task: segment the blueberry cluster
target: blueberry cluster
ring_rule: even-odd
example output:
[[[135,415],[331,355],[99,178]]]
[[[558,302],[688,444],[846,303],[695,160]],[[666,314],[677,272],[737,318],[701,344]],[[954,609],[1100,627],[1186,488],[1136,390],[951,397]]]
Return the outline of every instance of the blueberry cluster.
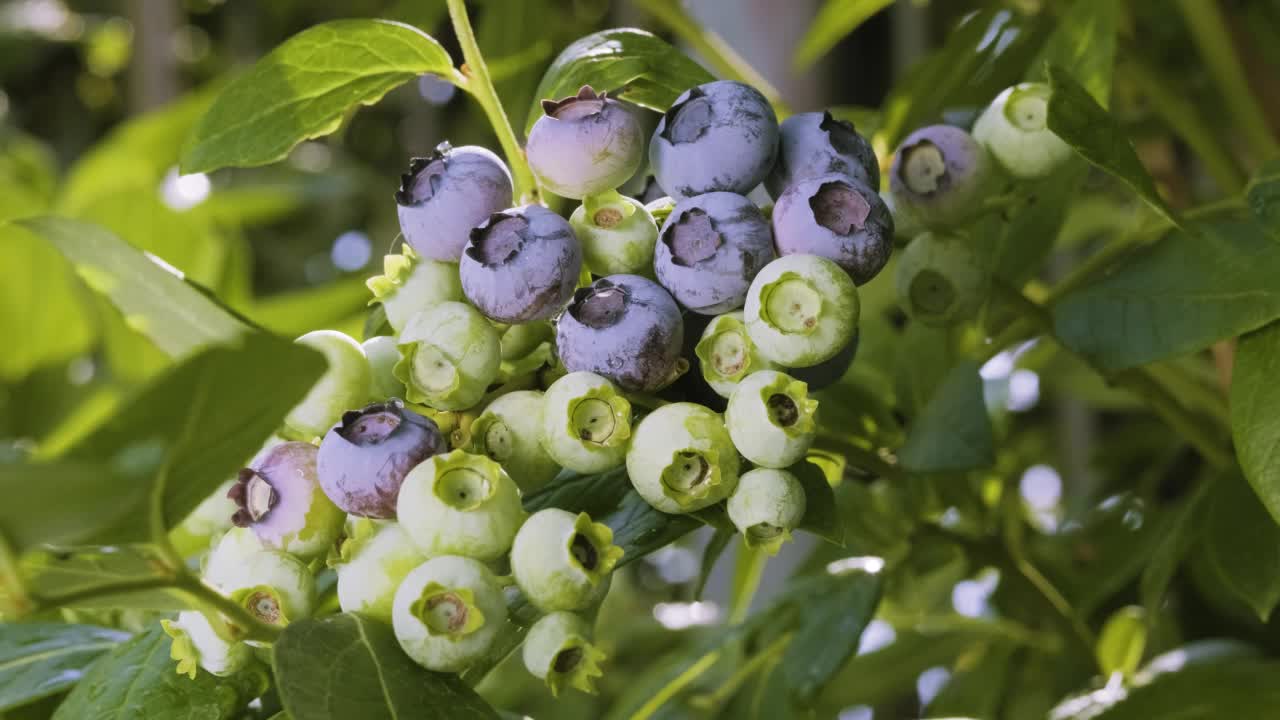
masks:
[[[429,670],[455,673],[491,656],[508,617],[507,590],[514,585],[542,615],[525,639],[524,662],[556,692],[569,685],[590,692],[604,656],[592,643],[591,623],[623,553],[607,524],[554,507],[527,514],[521,499],[566,472],[589,474],[623,468],[635,492],[661,513],[693,513],[720,504],[747,544],[774,553],[804,518],[806,491],[790,468],[804,461],[817,432],[810,384],[841,377],[857,350],[860,286],[886,266],[894,241],[895,217],[878,192],[881,174],[870,145],[851,125],[822,112],[797,115],[780,124],[760,92],[740,83],[720,80],[681,94],[646,140],[637,110],[586,86],[574,97],[548,101],[528,137],[528,160],[543,189],[580,202],[568,220],[542,205],[514,205],[511,175],[501,160],[483,148],[440,145],[430,157],[413,160],[396,196],[405,245],[368,284],[391,332],[360,344],[337,331],[318,331],[298,339],[327,357],[328,371],[286,418],[278,434],[227,486],[233,524],[206,559],[203,576],[263,623],[281,625],[312,613],[317,603],[314,570],[323,559],[336,569],[339,606],[389,623],[406,653]],[[890,199],[899,212],[931,229],[906,248],[898,272],[911,315],[940,324],[970,312],[986,275],[951,228],[972,218],[997,162],[1014,174],[1042,175],[1061,159],[1057,150],[1021,136],[1043,130],[1043,91],[1021,85],[1004,94],[979,122],[977,137],[941,125],[909,135],[890,169]],[[254,657],[235,624],[189,611],[167,625],[182,672],[233,673]],[[617,192],[630,178],[649,171],[670,195],[647,205]],[[776,202],[765,210],[750,199],[762,185]]]

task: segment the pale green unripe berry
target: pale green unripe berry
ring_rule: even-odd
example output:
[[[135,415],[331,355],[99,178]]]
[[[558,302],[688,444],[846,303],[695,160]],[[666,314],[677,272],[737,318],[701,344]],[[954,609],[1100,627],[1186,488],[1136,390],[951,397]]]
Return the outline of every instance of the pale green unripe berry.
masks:
[[[283,626],[292,621],[311,616],[315,607],[315,582],[310,569],[298,559],[282,552],[267,549],[251,550],[251,541],[240,533],[245,529],[238,528],[228,534],[211,555],[204,571],[204,579],[227,595],[260,621],[270,625]]]
[[[699,366],[703,377],[716,393],[726,398],[730,397],[740,381],[752,372],[777,368],[775,364],[766,359],[758,352],[747,331],[742,311],[734,311],[716,317],[706,327],[694,352],[700,360]]]
[[[860,307],[858,292],[851,278],[838,264],[824,257],[798,254],[780,257],[766,265],[751,283],[744,308],[744,318],[749,336],[761,355],[784,367],[811,367],[832,358],[851,341],[857,329]]]
[[[593,373],[580,371],[567,374],[553,382],[544,395],[541,442],[544,449],[559,465],[581,473],[599,473],[622,465],[626,456],[628,442],[631,437],[631,407],[629,402],[609,380]]]
[[[217,633],[205,615],[201,612],[188,610],[180,612],[176,620],[161,620],[163,631],[173,639],[169,656],[177,662],[177,673],[195,679],[198,667],[216,676],[227,676],[232,675],[244,668],[253,660],[253,649],[242,641],[225,639]]]
[[[362,346],[369,364],[371,373],[371,391],[375,400],[384,401],[393,398],[403,398],[405,394],[405,386],[394,374],[394,368],[401,358],[396,339],[389,336],[375,336],[365,341]]]
[[[750,375],[740,383],[729,400],[725,415],[726,426],[737,450],[755,465],[771,468],[785,468],[803,459],[813,442],[816,430],[815,414],[819,403],[809,397],[807,384],[778,371],[760,371]]]
[[[336,423],[347,410],[361,406],[367,401],[371,386],[371,377],[369,365],[361,345],[349,336],[335,330],[317,330],[299,337],[296,342],[321,352],[328,363],[328,368],[302,401],[289,412],[285,419],[281,435],[288,439],[310,441],[325,434],[332,425]]]
[[[925,227],[909,205],[900,202],[891,191],[885,190],[879,194],[893,218],[895,239],[899,241],[908,240],[925,231]]]
[[[517,484],[523,493],[530,493],[546,484],[556,476],[560,468],[541,445],[543,393],[531,390],[511,392],[501,396],[488,405],[482,414],[473,421],[470,428],[470,452],[486,456],[498,462]]]
[[[791,472],[768,468],[757,468],[742,475],[737,489],[727,502],[728,515],[749,547],[760,547],[772,555],[776,554],[781,545],[791,539],[791,531],[798,527],[806,512],[806,496],[802,485]]]
[[[600,664],[607,656],[591,642],[591,629],[586,621],[579,616],[568,612],[554,612],[540,618],[530,629],[525,640],[522,655],[525,666],[530,673],[546,682],[553,695],[557,696],[564,687],[572,687],[590,694],[595,694],[595,678],[602,676]]]
[[[186,555],[186,550],[207,547],[210,541],[227,530],[232,526],[231,517],[237,509],[236,504],[227,497],[227,492],[236,481],[232,479],[221,484],[211,495],[206,498],[184,519],[170,533],[170,541]]]
[[[254,553],[268,549],[251,529],[246,527],[232,527],[217,540],[203,561],[202,574],[203,578],[213,585],[218,586],[234,577],[245,560]]]
[[[375,297],[370,303],[382,303],[388,323],[397,333],[401,333],[414,314],[444,302],[461,301],[463,296],[457,264],[420,257],[406,242],[403,246],[402,254],[389,254],[384,257],[384,274],[370,278],[366,283]]]
[[[1006,89],[998,95],[977,120],[973,129],[973,135],[1012,176],[1022,179],[1032,179],[1046,176],[1071,156],[1073,150],[1048,127],[1048,105],[1051,95],[1051,87],[1042,83],[1023,83]]]
[[[721,417],[704,406],[683,402],[663,406],[646,416],[637,427],[626,460],[628,474],[634,488],[654,508],[667,513],[688,513],[716,503],[729,496],[736,486],[740,467],[739,457]]]
[[[614,192],[588,197],[570,216],[570,223],[582,247],[586,267],[595,275],[634,274],[652,276],[654,251],[658,235],[658,227],[653,217],[641,202]]]
[[[459,672],[489,653],[506,620],[507,610],[499,580],[487,567],[472,558],[444,555],[427,561],[409,573],[396,591],[392,615],[394,633],[403,650],[416,662],[427,669],[442,672]]]
[[[406,400],[424,404],[439,410],[465,410],[480,401],[489,385],[497,378],[501,359],[499,333],[478,310],[462,302],[446,302],[412,316],[399,337],[401,359],[394,368],[394,374],[406,387]]]
[[[506,553],[525,517],[518,487],[498,463],[483,456],[455,450],[447,454],[432,456],[409,472],[402,483],[397,502],[397,519],[422,553],[429,557],[450,554],[464,555],[487,561],[496,559]]]
[[[576,514],[556,508],[547,508],[533,514],[521,528],[512,547],[511,560],[512,573],[517,583],[530,602],[545,612],[564,610],[581,610],[591,607],[600,596],[599,592],[623,554],[623,550],[612,543],[613,532],[606,524],[593,522],[585,512]]]
[[[946,326],[974,316],[985,301],[989,284],[989,275],[979,256],[962,236],[940,233],[924,233],[913,240],[900,255],[896,276],[898,299],[904,311],[913,319],[930,326]]]
[[[396,522],[383,522],[357,517],[348,523],[348,537],[342,544],[336,564],[338,601],[343,612],[358,612],[390,624],[396,590],[407,575],[427,559],[404,530]]]

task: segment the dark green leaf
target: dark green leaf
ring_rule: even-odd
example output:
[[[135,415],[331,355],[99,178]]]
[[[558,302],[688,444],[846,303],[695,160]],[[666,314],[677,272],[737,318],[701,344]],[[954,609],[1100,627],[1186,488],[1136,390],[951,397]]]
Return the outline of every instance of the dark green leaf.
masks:
[[[991,718],[1001,716],[1001,707],[1004,696],[1012,687],[1011,671],[1014,658],[1014,646],[1008,643],[994,642],[987,645],[976,657],[966,657],[964,661],[956,663],[947,682],[927,706],[926,718]],[[1025,687],[1016,687],[1016,694],[1020,696],[1025,693]]]
[[[164,569],[164,561],[150,545],[104,546],[59,547],[55,550],[29,552],[22,558],[21,569],[25,590],[39,601],[64,607],[84,609],[123,609],[163,611],[176,611],[191,607],[190,597],[171,587],[165,587],[171,580],[171,572]],[[149,581],[157,581],[153,586],[118,592],[108,592],[106,588],[130,585],[136,587]],[[74,594],[83,594],[81,599],[69,602],[62,599]]]
[[[1248,332],[1280,317],[1280,286],[1275,281],[1274,268],[1280,267],[1280,245],[1267,236],[1256,223],[1236,219],[1197,224],[1185,231],[1176,229],[1154,244],[1135,252],[1097,281],[1068,292],[1053,307],[1056,334],[1064,344],[1106,370],[1118,370],[1201,350],[1220,340]]]
[[[201,670],[194,680],[177,673],[175,663],[170,657],[171,640],[158,625],[116,648],[93,664],[54,715],[54,720],[152,720],[156,718],[188,718],[192,720],[228,720],[239,716],[246,704],[267,689],[264,674],[253,668],[228,678],[218,678]]]
[[[1075,0],[1067,11],[1055,19],[1054,30],[1041,52],[1029,69],[1028,79],[1045,82],[1047,65],[1056,65],[1066,69],[1103,107],[1107,106],[1111,91],[1116,52],[1116,39],[1122,7],[1111,0]]]
[[[124,315],[129,325],[148,337],[172,357],[186,355],[201,347],[230,340],[245,332],[245,326],[196,289],[184,282],[182,277],[161,266],[107,231],[92,225],[56,217],[42,217],[17,221],[24,227],[57,247],[91,288],[109,297]]]
[[[1265,622],[1280,601],[1280,528],[1247,484],[1236,475],[1219,478],[1210,499],[1204,535],[1206,552],[1210,562],[1216,566],[1229,591],[1246,602]]]
[[[205,172],[228,166],[253,166],[279,161],[299,142],[335,132],[347,112],[360,105],[374,104],[393,88],[429,72],[453,81],[457,76],[448,53],[433,38],[408,25],[381,20],[337,20],[309,28],[288,39],[231,84],[217,98],[186,143],[181,164],[184,173]]]
[[[79,680],[87,666],[99,656],[129,638],[129,633],[94,626],[56,623],[33,623],[29,624],[9,624],[0,636],[0,713],[67,690]]]
[[[43,543],[129,542],[148,539],[151,494],[159,489],[166,528],[184,517],[254,453],[323,372],[324,360],[313,350],[262,333],[245,336],[238,345],[209,348],[151,382],[105,424],[52,465],[0,466],[0,489],[12,502],[0,504],[0,525],[10,542],[21,548]]]
[[[1139,159],[1130,140],[1117,123],[1088,91],[1066,70],[1060,66],[1050,65],[1048,75],[1052,91],[1048,111],[1048,127],[1085,158],[1131,187],[1139,196],[1175,225],[1180,222],[1160,196],[1151,177]]]
[[[1250,182],[1246,192],[1250,208],[1259,221],[1273,234],[1280,234],[1280,160],[1273,160],[1264,165],[1254,178]]]
[[[1280,671],[1280,663],[1264,660],[1233,659],[1199,664],[1177,671],[1162,673],[1151,682],[1132,689],[1124,698],[1100,714],[1088,716],[1093,720],[1151,720],[1157,718],[1176,718],[1182,720],[1262,719],[1273,716],[1276,707],[1280,706],[1280,685],[1273,681]]]
[[[1200,539],[1203,526],[1203,511],[1212,483],[1202,480],[1177,510],[1165,517],[1160,535],[1164,540],[1157,545],[1143,570],[1140,586],[1143,606],[1149,614],[1157,613],[1166,591],[1183,559],[1194,544]]]
[[[1116,611],[1107,621],[1099,634],[1095,651],[1100,669],[1107,677],[1116,671],[1127,677],[1136,670],[1141,662],[1147,641],[1147,619],[1145,611],[1140,607],[1130,606]]]
[[[679,95],[689,88],[715,79],[706,70],[663,40],[648,32],[632,28],[617,28],[594,33],[581,38],[565,48],[546,71],[535,93],[525,126],[526,134],[542,113],[540,102],[545,98],[560,98],[575,94],[581,86],[589,84],[599,91],[609,91],[612,96],[664,113]]]
[[[793,55],[793,64],[798,71],[806,69],[844,38],[853,32],[864,22],[878,12],[892,4],[893,0],[827,0],[812,21],[806,34],[800,41]]]
[[[787,468],[800,482],[804,488],[806,499],[806,511],[801,523],[800,528],[837,545],[844,545],[844,530],[839,517],[833,491],[824,474],[819,467],[806,460]]]
[[[911,472],[936,472],[959,471],[989,466],[994,462],[994,443],[991,425],[984,403],[982,381],[977,363],[967,360],[953,367],[932,398],[911,426],[906,442],[899,454],[902,467]]]
[[[844,575],[833,577],[830,585],[815,593],[804,603],[799,626],[782,659],[783,673],[792,692],[802,704],[808,704],[856,651],[863,631],[874,614],[879,603],[882,587],[881,575],[852,570]]]
[[[1230,394],[1232,435],[1241,467],[1254,491],[1275,520],[1280,523],[1280,411],[1280,382],[1280,322],[1273,322],[1268,326],[1242,337],[1237,348]]]
[[[402,651],[390,627],[357,615],[344,614],[320,619],[309,619],[291,623],[274,646],[274,665],[278,692],[289,715],[300,720],[327,720],[420,718],[445,720],[496,719],[498,714],[454,675],[432,673],[418,666]]]

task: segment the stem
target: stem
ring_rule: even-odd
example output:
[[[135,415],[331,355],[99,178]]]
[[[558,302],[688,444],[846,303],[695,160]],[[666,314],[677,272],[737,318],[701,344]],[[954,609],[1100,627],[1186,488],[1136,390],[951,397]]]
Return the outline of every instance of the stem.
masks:
[[[769,556],[762,549],[749,547],[744,541],[740,546],[736,561],[733,593],[728,621],[728,625],[737,625],[746,619],[753,599],[759,586]]]
[[[461,86],[476,99],[486,114],[502,147],[513,176],[516,197],[520,204],[541,201],[540,190],[527,162],[526,158],[494,87],[486,64],[478,46],[466,9],[464,0],[447,0],[448,11],[464,57],[463,75],[467,81]]]
[[[1239,128],[1261,160],[1267,160],[1280,155],[1280,147],[1272,133],[1262,109],[1247,83],[1242,65],[1234,50],[1234,44],[1216,0],[1178,0],[1178,6],[1185,20],[1187,27]]]
[[[843,457],[848,465],[870,472],[879,477],[896,480],[905,480],[905,475],[900,467],[890,462],[874,451],[855,445],[832,431],[819,427],[813,449],[827,451]]]
[[[1161,116],[1174,132],[1183,139],[1204,162],[1205,168],[1224,192],[1230,194],[1237,193],[1243,189],[1247,180],[1225,143],[1204,121],[1197,107],[1178,90],[1166,75],[1131,52],[1121,64],[1121,69],[1133,79],[1135,86],[1145,95],[1157,114]]]
[[[245,639],[272,642],[278,638],[281,632],[280,628],[262,622],[217,589],[195,576],[184,570],[173,581],[173,586],[195,597],[197,601],[212,608],[228,618],[238,626],[247,631]]]
[[[680,3],[669,0],[635,0],[638,4],[689,45],[711,65],[722,77],[751,85],[761,92],[774,108],[781,119],[793,113],[782,98],[780,92],[717,34],[701,26],[698,21],[689,14]]]
[[[785,650],[793,636],[793,632],[785,632],[746,662],[716,689],[711,692],[693,696],[689,701],[692,706],[705,710],[715,710],[734,695],[746,680],[763,668],[773,662],[778,654]]]
[[[717,662],[722,654],[720,650],[714,650],[701,657],[674,679],[668,683],[629,718],[629,720],[648,720],[670,700],[681,692]]]
[[[18,565],[17,556],[8,540],[0,533],[0,620],[4,617],[6,611],[10,611],[15,615],[20,616],[28,613],[32,608],[32,600],[27,594]]]

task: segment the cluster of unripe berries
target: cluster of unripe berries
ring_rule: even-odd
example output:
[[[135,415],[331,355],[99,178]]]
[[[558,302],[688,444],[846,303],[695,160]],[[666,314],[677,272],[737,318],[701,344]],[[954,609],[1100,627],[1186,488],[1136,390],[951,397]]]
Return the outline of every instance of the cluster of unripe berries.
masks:
[[[414,160],[396,196],[406,246],[368,283],[394,334],[357,342],[339,332],[317,331],[298,340],[324,353],[330,368],[287,417],[278,435],[230,484],[234,524],[207,557],[202,576],[265,624],[281,625],[315,611],[315,571],[324,560],[336,569],[339,606],[389,623],[407,655],[432,671],[459,672],[493,654],[514,587],[544,615],[528,632],[523,655],[527,668],[557,691],[567,685],[590,691],[604,655],[592,644],[591,622],[623,554],[606,525],[554,507],[527,515],[521,500],[566,471],[588,474],[624,468],[634,490],[661,513],[690,513],[721,503],[747,543],[774,553],[804,518],[806,494],[790,467],[803,461],[815,437],[817,405],[806,382],[843,375],[857,346],[858,288],[885,267],[893,245],[895,221],[878,192],[880,172],[870,146],[851,126],[821,112],[796,115],[780,125],[765,98],[747,85],[722,80],[690,89],[660,119],[648,143],[648,166],[668,196],[647,206],[615,190],[644,167],[646,139],[638,111],[590,89],[545,106],[528,139],[528,161],[543,188],[581,203],[568,220],[540,205],[513,206],[512,177],[500,159],[483,148],[441,145],[431,157]],[[907,138],[890,172],[894,202],[932,228],[951,226],[979,200],[990,152],[963,131],[935,125]],[[192,611],[167,624],[181,671],[235,672],[253,659],[242,627]],[[694,364],[725,410],[660,395]],[[934,250],[917,263],[909,294],[928,310],[946,291],[921,284],[926,269],[951,260]],[[775,199],[770,216],[746,196],[761,183]],[[705,315],[696,347],[685,339],[686,320]],[[1005,125],[1019,129],[1036,118],[1002,111]],[[1038,99],[1036,89],[1011,90]]]

